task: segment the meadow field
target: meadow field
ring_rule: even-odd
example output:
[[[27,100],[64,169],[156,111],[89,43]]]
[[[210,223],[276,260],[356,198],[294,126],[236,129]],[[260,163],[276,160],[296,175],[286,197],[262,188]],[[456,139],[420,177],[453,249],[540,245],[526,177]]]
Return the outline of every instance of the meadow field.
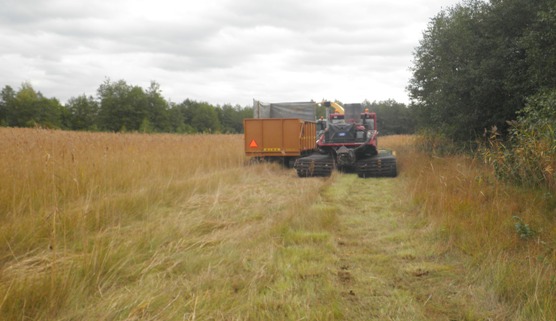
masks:
[[[242,135],[197,135],[88,133],[32,129],[0,128],[0,320],[556,320],[556,201],[553,194],[503,184],[476,158],[460,156],[434,157],[417,152],[418,138],[411,136],[380,137],[381,147],[397,150],[400,174],[396,179],[358,179],[355,175],[335,173],[329,178],[298,178],[294,171],[272,164],[249,165],[243,154]]]

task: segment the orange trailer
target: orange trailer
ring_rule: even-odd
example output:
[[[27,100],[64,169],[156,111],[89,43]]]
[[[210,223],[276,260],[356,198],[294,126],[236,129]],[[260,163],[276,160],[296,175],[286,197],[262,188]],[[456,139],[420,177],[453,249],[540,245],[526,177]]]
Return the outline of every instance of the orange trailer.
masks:
[[[244,127],[244,146],[246,156],[253,157],[262,158],[270,160],[274,159],[282,161],[286,164],[296,158],[309,154],[316,149],[316,123],[296,118],[259,118],[257,119],[244,119],[243,123]]]

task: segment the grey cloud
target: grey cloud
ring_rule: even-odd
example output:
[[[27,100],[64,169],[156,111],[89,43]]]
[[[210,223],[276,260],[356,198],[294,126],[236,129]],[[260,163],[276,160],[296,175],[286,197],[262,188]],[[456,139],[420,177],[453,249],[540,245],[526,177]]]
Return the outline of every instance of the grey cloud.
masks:
[[[418,43],[420,31],[440,7],[440,0],[422,0],[387,2],[375,0],[317,1],[283,0],[222,0],[200,1],[146,0],[91,1],[69,0],[0,0],[3,9],[0,14],[0,86],[30,80],[44,93],[64,99],[86,92],[92,94],[105,77],[125,80],[134,84],[147,84],[151,80],[158,81],[175,102],[190,97],[213,102],[249,104],[251,98],[321,99],[326,93],[344,101],[366,87],[360,84],[372,82],[369,77],[379,79],[375,86],[386,86],[377,92],[392,94],[395,99],[405,101],[405,89],[412,50]],[[363,93],[364,98],[376,99]]]

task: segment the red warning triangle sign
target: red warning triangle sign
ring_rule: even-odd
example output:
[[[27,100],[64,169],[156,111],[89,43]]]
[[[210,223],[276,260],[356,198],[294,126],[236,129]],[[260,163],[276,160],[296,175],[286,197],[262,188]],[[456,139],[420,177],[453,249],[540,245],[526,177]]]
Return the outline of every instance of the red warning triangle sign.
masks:
[[[253,139],[250,144],[249,147],[252,148],[258,148],[258,146],[255,140]]]

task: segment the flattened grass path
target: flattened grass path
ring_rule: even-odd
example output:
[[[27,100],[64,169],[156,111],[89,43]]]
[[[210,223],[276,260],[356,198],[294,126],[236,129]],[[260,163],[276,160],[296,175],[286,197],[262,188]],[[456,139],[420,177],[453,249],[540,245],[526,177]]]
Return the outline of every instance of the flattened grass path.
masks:
[[[341,304],[342,317],[346,320],[474,320],[483,318],[475,312],[481,309],[476,306],[463,276],[463,267],[453,258],[444,256],[441,249],[432,247],[433,229],[411,209],[411,200],[404,196],[401,178],[391,179],[360,179],[353,175],[339,175],[334,183],[322,192],[323,202],[336,207],[339,225],[336,232],[337,256],[337,275],[338,291],[341,291]]]

